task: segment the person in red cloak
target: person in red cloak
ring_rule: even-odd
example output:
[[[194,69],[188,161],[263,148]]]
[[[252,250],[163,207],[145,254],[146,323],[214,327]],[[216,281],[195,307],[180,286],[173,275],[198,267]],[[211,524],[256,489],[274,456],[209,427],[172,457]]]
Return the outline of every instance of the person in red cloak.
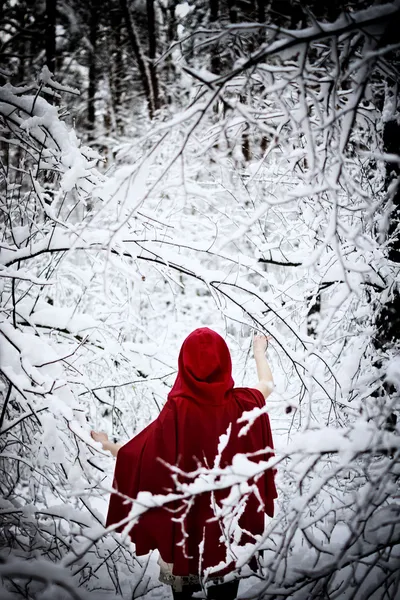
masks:
[[[214,466],[220,438],[231,427],[229,440],[220,457],[219,467],[230,465],[236,453],[250,453],[273,447],[269,417],[265,412],[257,418],[245,435],[238,436],[241,427],[237,422],[244,412],[265,406],[265,400],[272,390],[272,376],[265,354],[268,342],[266,336],[256,335],[253,344],[259,382],[252,388],[234,387],[231,358],[226,342],[218,333],[206,327],[197,329],[184,340],[179,354],[177,378],[158,417],[130,441],[123,445],[110,442],[106,434],[92,432],[92,437],[117,457],[113,487],[125,496],[134,499],[143,491],[155,494],[167,494],[174,491],[174,485],[168,465],[179,467],[179,481],[191,483],[183,474],[193,472],[201,466],[209,468]],[[136,547],[136,554],[143,555],[157,548],[160,554],[161,580],[172,585],[174,600],[185,600],[192,597],[192,592],[200,590],[200,579],[205,569],[225,563],[224,568],[209,577],[215,585],[226,574],[234,569],[233,560],[226,566],[227,548],[220,521],[213,510],[212,502],[220,504],[230,491],[226,489],[214,493],[204,492],[195,497],[189,511],[184,503],[175,502],[148,510],[131,529],[129,534]],[[242,533],[240,544],[255,541],[254,536],[264,532],[264,512],[272,518],[274,511],[274,500],[277,496],[273,470],[269,468],[255,483],[258,493],[249,493],[245,508],[238,521]],[[129,515],[132,505],[119,495],[111,494],[106,526],[118,523]],[[208,587],[208,598],[236,599],[238,580]],[[257,456],[257,460],[267,460],[273,455],[268,451]],[[123,524],[117,531],[125,529]]]

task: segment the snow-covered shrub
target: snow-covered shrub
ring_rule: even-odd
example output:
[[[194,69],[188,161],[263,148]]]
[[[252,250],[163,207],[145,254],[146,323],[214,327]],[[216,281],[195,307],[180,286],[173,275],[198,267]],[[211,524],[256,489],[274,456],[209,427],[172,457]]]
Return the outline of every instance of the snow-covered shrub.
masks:
[[[398,338],[389,346],[378,342],[386,336],[378,316],[398,288],[398,264],[389,257],[389,248],[399,231],[389,226],[398,177],[388,186],[388,163],[397,164],[398,156],[384,154],[383,131],[387,118],[399,119],[398,95],[392,90],[397,74],[386,57],[394,50],[387,30],[392,19],[398,18],[398,5],[388,4],[343,16],[333,23],[317,23],[304,30],[285,30],[263,25],[268,40],[253,55],[239,59],[233,70],[217,76],[206,71],[200,57],[188,65],[181,56],[185,76],[192,76],[193,88],[190,106],[170,121],[153,126],[154,146],[127,144],[119,150],[122,163],[116,174],[123,208],[119,229],[126,244],[138,248],[138,263],[157,264],[175,292],[174,305],[180,316],[194,324],[226,323],[227,340],[232,342],[237,368],[245,384],[251,384],[252,371],[247,366],[250,326],[273,335],[271,356],[278,392],[267,401],[277,439],[277,457],[269,466],[278,465],[279,510],[257,545],[265,550],[261,583],[252,591],[260,597],[339,598],[395,597],[398,586],[399,539],[398,535],[399,433],[396,421],[398,414]],[[143,241],[134,236],[133,217],[138,212],[153,219]],[[205,478],[219,487],[223,473],[200,471],[192,489],[199,490]],[[231,483],[233,474],[245,481],[249,474],[239,460],[226,474]],[[241,32],[248,24],[237,24],[219,32],[219,40]],[[201,47],[215,43],[214,32],[202,32]],[[226,514],[236,505],[241,487],[236,488]],[[157,319],[150,327],[161,327]]]
[[[84,393],[95,385],[95,374],[88,385],[87,373],[106,367],[113,354],[103,317],[97,313],[84,291],[90,282],[97,248],[103,248],[109,232],[90,231],[93,189],[104,182],[96,167],[99,156],[88,147],[82,146],[74,131],[63,122],[61,109],[45,99],[67,90],[58,85],[44,68],[39,85],[28,87],[0,87],[0,117],[2,154],[0,275],[1,292],[0,342],[1,394],[0,436],[1,494],[0,574],[5,579],[0,596],[8,592],[42,598],[82,598],[80,589],[103,591],[108,598],[126,588],[131,592],[140,580],[130,554],[118,541],[102,538],[104,517],[96,504],[96,484],[105,479],[104,469],[96,461],[100,451],[89,436],[88,419],[96,426],[92,397]],[[103,406],[111,404],[108,396],[100,400]],[[84,257],[93,250],[94,256]],[[92,370],[84,368],[89,362]]]
[[[224,332],[233,354],[236,385],[251,385],[256,375],[250,361],[252,327],[273,335],[270,354],[277,390],[267,401],[275,435],[276,457],[259,469],[278,467],[278,511],[255,546],[265,549],[253,597],[335,598],[395,597],[399,577],[398,482],[398,345],[378,347],[377,314],[398,288],[398,265],[388,257],[390,211],[395,187],[387,184],[386,157],[381,139],[385,119],[399,116],[385,77],[393,74],[384,56],[394,48],[383,38],[387,25],[399,9],[390,3],[303,30],[266,29],[266,42],[246,61],[242,57],[228,74],[216,76],[204,70],[204,64],[184,64],[183,78],[194,77],[189,107],[169,121],[156,123],[147,137],[118,147],[118,163],[104,182],[94,168],[97,157],[80,145],[37,90],[2,89],[3,140],[11,161],[3,180],[4,232],[0,253],[3,280],[1,333],[2,337],[3,407],[0,432],[3,454],[3,556],[13,555],[0,570],[21,587],[13,561],[40,553],[66,567],[60,576],[67,589],[104,587],[131,594],[125,575],[143,583],[134,593],[143,593],[145,583],[116,539],[101,538],[102,487],[109,488],[112,463],[89,442],[88,423],[124,440],[149,422],[162,405],[174,375],[179,344],[188,332],[201,324]],[[246,457],[237,457],[229,470],[194,473],[191,494],[208,488],[234,485],[222,511],[228,525],[250,474]],[[237,555],[240,568],[256,548]],[[185,503],[188,491],[178,484],[177,493]],[[383,110],[369,100],[383,95]],[[244,416],[243,425],[258,417],[256,413]],[[207,48],[207,30],[200,43]],[[54,84],[45,73],[45,87]],[[218,35],[231,35],[232,27]],[[107,569],[109,582],[100,573]]]

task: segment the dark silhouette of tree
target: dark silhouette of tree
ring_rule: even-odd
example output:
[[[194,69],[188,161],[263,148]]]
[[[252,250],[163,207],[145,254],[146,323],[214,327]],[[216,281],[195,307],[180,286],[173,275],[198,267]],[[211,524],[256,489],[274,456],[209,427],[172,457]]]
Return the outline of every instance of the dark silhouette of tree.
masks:
[[[154,0],[146,0],[147,16],[148,46],[148,57],[150,76],[154,110],[158,110],[160,108],[159,93],[159,88],[156,65],[155,62],[157,50],[157,45],[156,41],[157,37],[154,4]]]
[[[98,83],[97,70],[98,37],[99,33],[100,11],[101,4],[100,0],[90,0],[90,31],[89,40],[90,44],[89,57],[88,90],[88,109],[87,113],[88,117],[88,127],[91,137],[94,135],[96,120],[95,101],[96,91]]]
[[[46,62],[47,66],[52,73],[56,75],[56,20],[57,4],[57,0],[46,0],[46,29],[45,33],[46,47]]]
[[[131,13],[128,0],[120,0],[121,9],[125,23],[126,28],[131,49],[139,70],[140,76],[144,91],[150,118],[153,118],[156,108],[155,96],[152,81],[150,70],[139,38],[138,32]]]

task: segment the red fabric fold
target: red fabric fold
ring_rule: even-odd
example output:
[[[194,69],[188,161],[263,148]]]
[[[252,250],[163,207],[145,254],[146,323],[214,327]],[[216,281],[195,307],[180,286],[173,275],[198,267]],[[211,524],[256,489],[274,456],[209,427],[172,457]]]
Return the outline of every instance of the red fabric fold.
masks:
[[[268,415],[264,413],[258,417],[245,436],[238,436],[241,426],[236,423],[244,412],[266,405],[261,391],[249,388],[235,388],[231,373],[231,358],[227,345],[220,335],[208,328],[200,328],[191,333],[183,343],[178,360],[178,375],[165,405],[157,419],[121,448],[118,453],[114,478],[114,487],[123,494],[134,499],[141,490],[160,495],[174,490],[170,471],[164,463],[177,466],[187,474],[200,466],[213,467],[220,436],[226,432],[230,423],[232,427],[229,441],[222,454],[220,467],[231,465],[234,454],[254,452],[273,445],[272,435]],[[158,549],[164,561],[175,564],[173,571],[177,576],[199,573],[199,544],[204,540],[201,570],[226,560],[226,545],[221,539],[221,527],[212,510],[210,493],[201,493],[195,500],[184,520],[187,536],[183,544],[182,528],[178,521],[183,515],[183,504],[171,503],[163,508],[149,509],[129,532],[138,555],[146,554],[152,549]],[[260,504],[254,493],[249,496],[246,507],[239,521],[240,527],[251,534],[261,534],[264,529],[264,512],[270,516],[274,513],[274,500],[277,496],[273,471],[268,469],[256,483],[265,510],[260,510]],[[112,493],[106,525],[116,524],[130,513],[131,504]],[[229,490],[220,490],[214,496],[218,503],[229,494]],[[272,453],[263,453],[256,460],[268,460]],[[240,543],[252,542],[250,535],[244,534]]]

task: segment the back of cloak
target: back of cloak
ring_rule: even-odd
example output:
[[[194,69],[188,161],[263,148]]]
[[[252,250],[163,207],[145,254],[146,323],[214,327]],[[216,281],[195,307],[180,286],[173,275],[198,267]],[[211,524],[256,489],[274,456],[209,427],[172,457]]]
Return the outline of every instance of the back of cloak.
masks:
[[[265,401],[261,392],[252,388],[231,388],[224,392],[220,402],[197,402],[192,398],[172,393],[157,419],[118,451],[113,488],[134,499],[140,491],[148,491],[154,494],[163,494],[174,490],[170,471],[158,458],[172,465],[176,465],[184,472],[190,472],[201,466],[213,467],[220,436],[232,425],[230,439],[221,457],[221,467],[231,464],[233,456],[238,453],[248,453],[274,447],[268,414],[263,413],[253,423],[246,435],[237,436],[241,426],[236,423],[242,412],[265,406]],[[164,508],[149,509],[129,533],[139,555],[146,554],[152,549],[158,549],[163,560],[174,565],[173,571],[176,576],[199,573],[199,545],[204,538],[204,546],[201,560],[202,570],[226,560],[226,546],[221,539],[221,527],[211,507],[211,493],[201,493],[195,500],[184,520],[187,537],[182,545],[182,526],[177,520],[182,514],[182,506],[172,502]],[[277,497],[273,472],[270,468],[257,480],[259,494],[264,504],[263,509],[254,493],[249,496],[246,507],[239,521],[240,528],[253,534],[261,534],[264,529],[264,512],[273,517],[274,507],[273,499]],[[118,496],[112,493],[107,518],[107,526],[118,522],[129,514],[130,503],[126,503]],[[217,492],[215,497],[218,502],[229,494],[229,489]],[[271,453],[264,453],[253,460],[269,460]],[[241,544],[254,540],[247,533],[241,537]],[[182,386],[174,386],[173,390],[180,391]]]

